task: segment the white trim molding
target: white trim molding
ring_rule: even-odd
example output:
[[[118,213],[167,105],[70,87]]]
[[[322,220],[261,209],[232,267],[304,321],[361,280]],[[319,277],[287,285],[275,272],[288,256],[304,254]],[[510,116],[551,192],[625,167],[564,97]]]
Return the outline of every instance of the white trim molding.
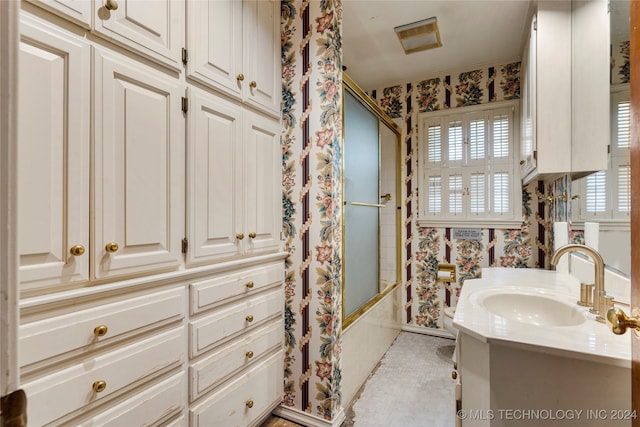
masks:
[[[273,414],[277,416],[308,427],[339,427],[344,421],[346,417],[345,411],[342,407],[339,412],[333,420],[326,420],[317,416],[286,406],[282,405],[274,409]]]

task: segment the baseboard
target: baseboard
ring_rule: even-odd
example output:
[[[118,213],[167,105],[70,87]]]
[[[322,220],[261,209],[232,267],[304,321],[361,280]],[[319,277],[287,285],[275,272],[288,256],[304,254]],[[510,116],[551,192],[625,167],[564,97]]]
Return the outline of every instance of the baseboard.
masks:
[[[428,335],[445,338],[456,339],[451,333],[446,330],[435,329],[411,325],[403,325],[402,328],[403,331],[418,333]]]
[[[300,410],[281,405],[273,410],[272,413],[277,416],[302,425],[308,427],[339,427],[345,419],[346,415],[344,409],[341,409],[334,419],[330,421]]]

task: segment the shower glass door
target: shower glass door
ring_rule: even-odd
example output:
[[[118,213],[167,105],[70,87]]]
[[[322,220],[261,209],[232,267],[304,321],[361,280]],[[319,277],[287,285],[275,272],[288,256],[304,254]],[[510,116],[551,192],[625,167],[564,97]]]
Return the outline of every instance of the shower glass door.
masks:
[[[345,202],[343,214],[344,226],[344,274],[343,303],[344,317],[349,317],[370,301],[379,293],[380,281],[380,208],[382,207],[380,197],[380,156],[379,123],[377,116],[361,103],[350,93],[345,91],[344,108],[344,173],[343,177]]]

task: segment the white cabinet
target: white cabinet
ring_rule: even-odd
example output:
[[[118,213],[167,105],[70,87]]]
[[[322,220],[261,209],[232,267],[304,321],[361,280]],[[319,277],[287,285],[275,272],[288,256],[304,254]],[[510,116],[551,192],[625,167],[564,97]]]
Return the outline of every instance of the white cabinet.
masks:
[[[38,20],[23,18],[21,22],[18,143],[19,161],[18,165],[20,276],[22,290],[28,290],[54,284],[86,281],[89,277],[89,147],[90,46],[81,39]]]
[[[522,93],[523,107],[521,133],[521,174],[525,182],[538,178],[553,178],[566,173],[576,177],[606,168],[609,125],[608,121],[609,29],[606,0],[573,1],[563,0],[555,2],[539,2],[536,13],[533,17],[527,45],[523,56]]]
[[[111,41],[118,43],[150,58],[165,64],[177,70],[182,70],[182,49],[184,45],[184,15],[185,5],[182,0],[108,0],[102,1],[96,0],[94,6],[95,21],[94,29],[95,33]]]
[[[182,71],[182,49],[184,45],[184,27],[185,5],[184,0],[27,0],[30,2],[81,26],[106,39],[178,71]]]
[[[278,250],[280,243],[281,217],[281,200],[279,191],[281,178],[280,153],[280,127],[279,122],[244,109],[240,105],[194,88],[189,91],[190,102],[188,135],[189,167],[188,189],[189,199],[188,223],[190,247],[188,254],[188,263],[197,263],[273,250]]]
[[[191,78],[255,107],[275,117],[279,117],[281,102],[280,64],[279,53],[280,47],[280,2],[271,0],[252,1],[248,0],[210,0],[206,1],[187,2],[187,47],[189,54],[187,65],[187,75]]]
[[[26,0],[64,18],[69,20],[87,29],[91,27],[92,22],[93,0]]]
[[[175,267],[181,263],[181,241],[184,231],[184,121],[181,108],[183,89],[179,82],[157,71],[110,52],[96,49],[95,60],[95,159],[94,163],[95,189],[95,220],[92,250],[97,278]]]

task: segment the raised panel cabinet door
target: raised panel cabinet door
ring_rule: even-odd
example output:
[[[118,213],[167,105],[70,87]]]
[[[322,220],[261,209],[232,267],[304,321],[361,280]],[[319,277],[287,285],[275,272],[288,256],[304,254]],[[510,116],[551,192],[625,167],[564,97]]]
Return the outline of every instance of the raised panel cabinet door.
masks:
[[[195,263],[230,257],[241,254],[241,240],[236,237],[241,225],[242,194],[239,186],[242,136],[242,109],[239,105],[197,89],[191,89],[189,97],[191,101],[188,130],[189,173],[188,182],[188,224],[190,247],[188,254],[188,263]]]
[[[18,236],[20,252],[20,277],[22,291],[50,285],[83,281],[89,279],[89,143],[90,47],[86,42],[72,35],[52,27],[41,21],[23,14],[21,21],[20,61],[19,68],[18,157],[18,211],[19,221]]]
[[[246,69],[244,87],[246,101],[275,117],[280,117],[281,101],[280,25],[280,2],[271,0],[244,1],[244,68]]]
[[[27,0],[30,2],[68,20],[80,25],[85,28],[89,29],[91,27],[92,17],[92,0]]]
[[[242,88],[249,85],[242,63],[242,23],[242,0],[201,0],[201,1],[187,1],[187,47],[188,51],[187,76],[238,99],[242,97]]]
[[[280,235],[282,223],[281,185],[282,179],[281,154],[280,143],[281,127],[280,122],[246,110],[245,115],[245,134],[243,150],[243,163],[244,223],[245,244],[244,251],[248,253],[269,250],[277,250],[280,245]]]
[[[134,50],[158,62],[165,64],[178,71],[182,69],[182,49],[184,45],[184,13],[185,7],[184,0],[95,0],[95,20],[94,31],[100,36]]]
[[[93,271],[96,278],[108,277],[178,267],[181,262],[181,240],[184,236],[184,120],[181,109],[181,99],[185,91],[180,82],[158,71],[115,54],[96,49],[95,58],[95,113],[94,186]]]

